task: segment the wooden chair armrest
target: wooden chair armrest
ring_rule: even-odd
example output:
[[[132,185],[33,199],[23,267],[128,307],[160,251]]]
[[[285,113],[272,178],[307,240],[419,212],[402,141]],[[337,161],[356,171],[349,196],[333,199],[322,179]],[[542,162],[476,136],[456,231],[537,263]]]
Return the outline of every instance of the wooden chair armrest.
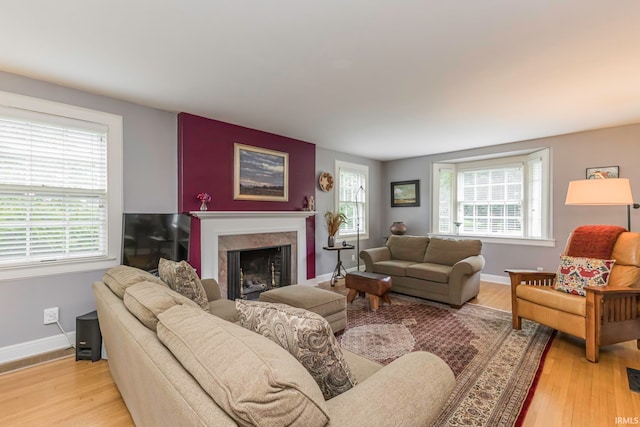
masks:
[[[534,270],[518,269],[508,269],[504,271],[509,274],[512,287],[515,287],[521,284],[540,286],[553,286],[555,281],[556,273],[554,272],[547,272]]]
[[[601,286],[603,287],[595,286],[591,286],[583,288],[587,293],[592,292],[596,294],[602,294],[600,295],[609,294],[621,294],[625,293],[632,294],[636,294],[640,295],[640,288],[623,287],[615,286]]]

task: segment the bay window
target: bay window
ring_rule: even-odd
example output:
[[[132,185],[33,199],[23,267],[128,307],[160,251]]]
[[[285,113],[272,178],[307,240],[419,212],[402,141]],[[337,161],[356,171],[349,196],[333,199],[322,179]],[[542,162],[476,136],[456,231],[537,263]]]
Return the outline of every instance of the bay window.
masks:
[[[437,163],[433,163],[433,233],[506,238],[539,239],[550,239],[550,230],[549,149],[544,149],[532,153],[484,160]]]

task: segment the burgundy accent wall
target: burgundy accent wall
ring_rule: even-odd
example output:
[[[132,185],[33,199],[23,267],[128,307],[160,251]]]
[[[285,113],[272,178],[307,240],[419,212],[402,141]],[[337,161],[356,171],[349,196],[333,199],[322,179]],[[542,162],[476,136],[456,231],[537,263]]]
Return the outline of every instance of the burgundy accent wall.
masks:
[[[302,209],[305,197],[315,194],[315,145],[310,143],[202,117],[180,112],[178,116],[178,211],[183,212],[198,210],[201,203],[195,198],[199,192],[208,192],[213,199],[209,204],[209,210],[216,211],[294,211]],[[289,153],[289,197],[287,202],[233,200],[234,142]],[[315,277],[315,219],[307,219],[307,278]],[[190,262],[198,271],[200,267],[200,249],[199,220],[193,218],[192,225],[190,256]]]

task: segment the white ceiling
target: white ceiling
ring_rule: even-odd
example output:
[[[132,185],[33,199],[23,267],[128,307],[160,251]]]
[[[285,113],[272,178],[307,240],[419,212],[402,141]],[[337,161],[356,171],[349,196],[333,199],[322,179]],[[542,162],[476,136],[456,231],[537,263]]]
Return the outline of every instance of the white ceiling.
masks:
[[[640,122],[640,0],[450,0],[333,0],[315,1],[293,0],[57,0],[0,0],[0,69],[30,77],[175,112],[182,111],[307,141],[325,148],[383,160],[443,152]]]

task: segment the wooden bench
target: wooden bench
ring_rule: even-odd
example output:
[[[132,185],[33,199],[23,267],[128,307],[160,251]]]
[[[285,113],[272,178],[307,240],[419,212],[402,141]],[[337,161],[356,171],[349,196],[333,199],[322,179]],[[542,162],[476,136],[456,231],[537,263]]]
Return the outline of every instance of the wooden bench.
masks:
[[[346,302],[351,303],[355,298],[358,293],[369,295],[370,307],[371,311],[377,311],[380,299],[389,304],[391,304],[388,293],[392,285],[391,277],[386,275],[367,272],[354,272],[346,274],[345,284],[349,291]]]

